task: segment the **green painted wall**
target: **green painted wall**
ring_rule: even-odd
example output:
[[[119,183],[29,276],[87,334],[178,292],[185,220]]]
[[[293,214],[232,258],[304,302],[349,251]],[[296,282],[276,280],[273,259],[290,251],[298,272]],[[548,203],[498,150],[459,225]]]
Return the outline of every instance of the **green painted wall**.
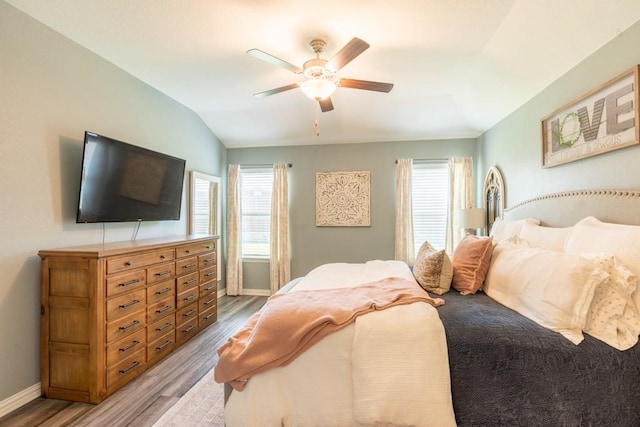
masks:
[[[291,259],[292,277],[301,276],[321,264],[331,262],[362,262],[374,259],[394,259],[396,158],[411,158],[420,159],[476,156],[476,141],[472,139],[453,140],[392,142],[360,144],[311,145],[307,146],[228,149],[227,156],[229,164],[257,164],[281,162],[292,163],[289,175],[290,195]],[[315,172],[353,171],[366,170],[371,172],[371,227],[315,227]],[[244,262],[244,287],[248,289],[269,289],[268,262]]]
[[[596,88],[634,66],[640,63],[640,22],[629,28],[560,78],[535,97],[479,138],[480,177],[484,175],[490,166],[497,165],[502,172],[505,182],[507,208],[524,200],[544,194],[559,191],[594,188],[623,189],[640,189],[640,146],[637,145],[596,156],[549,168],[542,168],[540,120],[557,109]]]

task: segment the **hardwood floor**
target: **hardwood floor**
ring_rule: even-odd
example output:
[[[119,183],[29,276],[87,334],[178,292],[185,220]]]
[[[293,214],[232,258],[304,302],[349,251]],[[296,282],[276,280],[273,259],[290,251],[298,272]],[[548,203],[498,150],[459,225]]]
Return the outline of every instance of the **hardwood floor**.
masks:
[[[262,307],[267,298],[254,296],[239,296],[235,297],[223,296],[218,300],[218,321],[203,331],[166,358],[100,404],[95,405],[51,399],[39,398],[0,418],[0,426],[23,427],[45,426],[49,427],[66,426],[125,426],[140,427],[151,426],[156,421],[215,365],[218,359],[216,351],[228,338],[243,325],[250,316]]]

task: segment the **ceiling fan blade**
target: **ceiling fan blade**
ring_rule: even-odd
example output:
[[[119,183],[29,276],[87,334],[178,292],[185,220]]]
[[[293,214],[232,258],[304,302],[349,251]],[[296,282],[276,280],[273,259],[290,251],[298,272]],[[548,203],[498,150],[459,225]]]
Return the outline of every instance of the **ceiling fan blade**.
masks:
[[[292,72],[298,74],[302,73],[302,69],[290,63],[276,57],[261,50],[257,49],[251,49],[246,52],[250,55],[256,58],[264,61],[276,66],[283,68]]]
[[[389,93],[395,85],[391,83],[387,83],[354,79],[342,78],[338,81],[338,86],[343,87],[358,89],[374,91]]]
[[[330,111],[334,109],[331,98],[329,97],[328,97],[322,100],[319,100],[320,107],[322,112],[326,112]]]
[[[252,96],[257,97],[264,97],[268,96],[289,90],[294,89],[299,87],[299,83],[294,83],[289,85],[288,85],[268,90],[262,92],[256,93]]]
[[[350,41],[337,53],[327,62],[326,67],[336,72],[338,71],[347,64],[371,46],[364,41],[356,37],[355,37]]]

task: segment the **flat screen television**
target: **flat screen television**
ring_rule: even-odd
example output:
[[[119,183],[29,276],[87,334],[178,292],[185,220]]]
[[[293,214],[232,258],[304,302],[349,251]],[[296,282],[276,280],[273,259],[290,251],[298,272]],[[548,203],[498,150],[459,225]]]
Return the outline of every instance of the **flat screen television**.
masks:
[[[76,223],[179,220],[180,215],[185,168],[185,160],[133,145],[91,132],[85,131],[81,178]]]

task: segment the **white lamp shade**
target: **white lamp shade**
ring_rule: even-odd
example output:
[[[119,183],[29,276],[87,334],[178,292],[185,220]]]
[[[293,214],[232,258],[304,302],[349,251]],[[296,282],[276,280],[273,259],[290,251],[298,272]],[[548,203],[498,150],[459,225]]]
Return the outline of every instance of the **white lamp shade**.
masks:
[[[311,99],[318,101],[322,100],[330,96],[336,89],[336,85],[333,81],[325,79],[309,79],[299,85],[304,94]]]
[[[462,209],[458,210],[458,223],[460,228],[469,229],[473,229],[484,228],[486,224],[485,211],[483,208],[469,208],[467,209]]]

